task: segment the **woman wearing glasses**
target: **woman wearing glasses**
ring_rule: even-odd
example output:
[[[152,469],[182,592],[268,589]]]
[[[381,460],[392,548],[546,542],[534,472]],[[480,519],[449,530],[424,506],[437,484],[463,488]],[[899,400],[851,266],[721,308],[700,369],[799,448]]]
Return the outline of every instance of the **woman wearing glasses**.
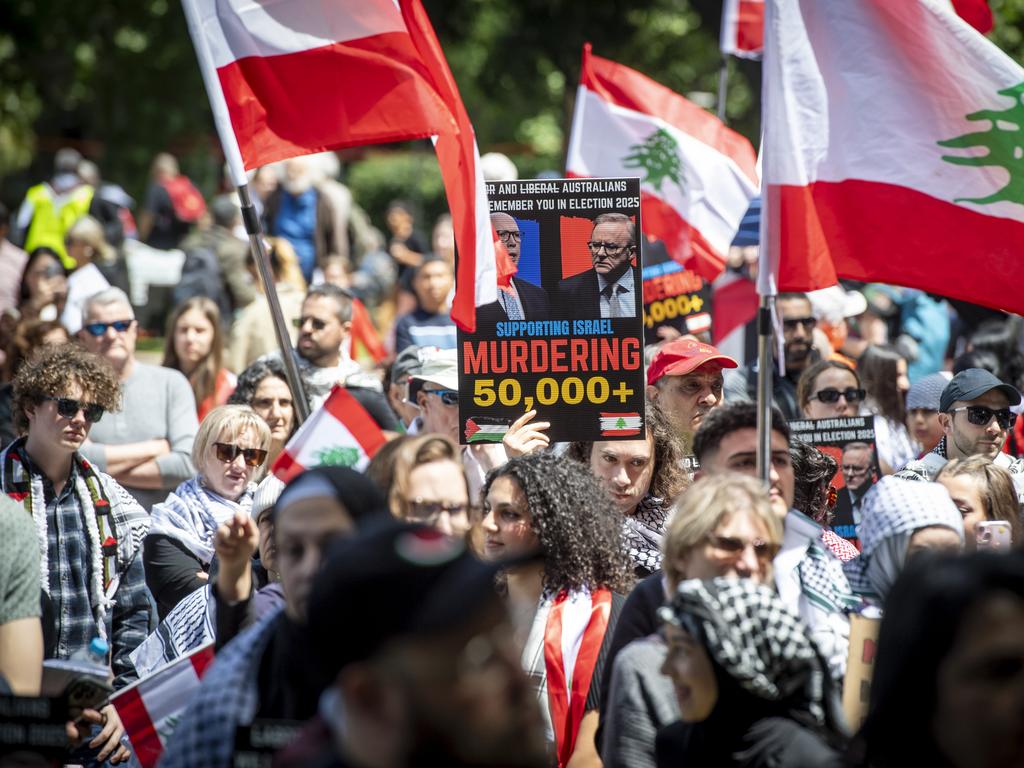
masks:
[[[808,367],[800,377],[797,388],[797,398],[804,417],[810,419],[834,418],[856,416],[867,395],[857,374],[850,366],[835,360],[822,360]]]
[[[458,449],[449,439],[438,435],[425,435],[410,440],[399,448],[394,464],[393,478],[388,497],[389,506],[393,515],[398,518],[429,525],[450,536],[464,536],[470,529],[469,512],[470,503],[468,485]]]
[[[727,473],[698,479],[677,502],[664,539],[663,571],[641,582],[627,600],[613,638],[604,678],[611,681],[602,703],[601,756],[605,764],[647,768],[655,766],[654,739],[656,730],[678,719],[679,711],[671,681],[659,672],[667,656],[664,642],[658,635],[658,609],[675,591],[679,584],[689,579],[747,579],[757,584],[773,584],[773,560],[782,543],[782,523],[772,511],[770,499],[762,484],[747,476]]]
[[[238,513],[249,515],[254,489],[253,477],[266,461],[271,436],[267,423],[246,405],[226,405],[213,409],[200,426],[193,447],[192,456],[199,474],[179,485],[163,503],[153,505],[152,523],[144,544],[144,561],[147,584],[156,601],[161,620],[182,599],[208,582],[209,569],[214,553],[214,536],[219,525],[233,518]]]

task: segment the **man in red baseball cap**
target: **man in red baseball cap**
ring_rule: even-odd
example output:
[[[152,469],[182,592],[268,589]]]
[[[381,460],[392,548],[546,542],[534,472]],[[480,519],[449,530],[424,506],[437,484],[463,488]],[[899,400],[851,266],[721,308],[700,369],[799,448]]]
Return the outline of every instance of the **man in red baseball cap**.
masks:
[[[647,372],[647,396],[652,402],[656,402],[671,421],[688,448],[692,437],[709,411],[723,403],[723,368],[738,368],[738,363],[714,347],[691,338],[680,338],[663,345],[653,358]]]

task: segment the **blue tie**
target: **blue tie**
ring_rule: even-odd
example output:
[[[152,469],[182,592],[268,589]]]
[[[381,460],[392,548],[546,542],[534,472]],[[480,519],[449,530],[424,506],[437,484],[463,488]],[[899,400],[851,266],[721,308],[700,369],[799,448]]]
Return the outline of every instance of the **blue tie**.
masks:
[[[499,288],[499,295],[506,312],[508,319],[512,321],[521,320],[525,319],[523,311],[516,295],[504,291]]]

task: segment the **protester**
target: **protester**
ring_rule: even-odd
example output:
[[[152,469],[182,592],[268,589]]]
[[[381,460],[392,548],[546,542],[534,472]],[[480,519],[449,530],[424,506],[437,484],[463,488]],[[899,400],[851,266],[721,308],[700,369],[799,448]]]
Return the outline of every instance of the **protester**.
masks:
[[[917,459],[934,449],[943,435],[943,428],[939,418],[939,412],[941,393],[949,381],[949,376],[941,373],[927,375],[912,383],[906,397],[906,425],[918,453]]]
[[[688,478],[683,468],[682,447],[674,431],[658,406],[652,404],[647,407],[646,439],[570,443],[565,455],[586,465],[600,482],[622,517],[623,533],[627,553],[637,578],[644,578],[662,567],[662,540],[672,504],[688,485]]]
[[[385,370],[384,379],[384,389],[392,409],[400,421],[404,430],[409,430],[421,411],[409,397],[409,382],[411,377],[422,369],[421,348],[414,345],[407,347],[397,355],[392,364]]]
[[[805,294],[785,293],[777,297],[776,306],[783,328],[783,349],[785,376],[780,376],[774,362],[772,366],[772,382],[773,404],[778,407],[787,420],[799,418],[799,402],[797,398],[797,382],[805,370],[816,361],[812,346],[812,340],[816,322],[810,301]],[[728,402],[757,402],[757,375],[756,361],[725,376],[725,395]]]
[[[313,651],[310,662],[331,685],[321,700],[318,717],[277,760],[284,768],[317,765],[355,765],[371,768],[423,765],[460,767],[541,768],[547,765],[542,729],[529,685],[518,664],[507,615],[493,588],[495,567],[477,563],[460,542],[438,537],[434,531],[408,525],[392,524],[335,547],[311,597],[309,629]],[[364,617],[359,632],[351,632],[349,616]],[[430,551],[429,559],[416,553]]]
[[[398,318],[395,325],[395,339],[394,350],[397,355],[410,346],[433,347],[453,350],[456,346],[456,327],[449,315],[448,298],[454,284],[454,268],[439,256],[429,254],[415,269],[412,285],[417,301],[416,309]]]
[[[978,548],[977,524],[984,521],[1005,521],[1010,527],[1012,547],[1017,548],[1024,546],[1024,539],[1017,493],[1014,486],[1012,477],[1008,472],[982,456],[974,456],[950,461],[937,473],[936,482],[944,486],[962,515],[967,552]]]
[[[812,419],[835,418],[856,416],[867,395],[856,372],[845,363],[833,360],[821,360],[809,366],[800,377],[797,387],[797,400],[804,418]]]
[[[664,572],[650,575],[629,594],[616,626],[604,674],[607,689],[603,692],[601,712],[601,759],[608,768],[651,768],[655,765],[654,738],[657,730],[680,718],[672,682],[660,672],[666,653],[663,640],[655,634],[659,625],[657,611],[683,581],[717,577],[750,579],[757,583],[772,583],[772,560],[782,544],[782,528],[763,486],[752,478],[726,472],[718,477],[705,477],[689,488],[677,503],[663,542]]]
[[[1020,740],[1021,716],[1020,704],[1024,691],[1020,669],[1024,663],[1024,561],[1018,556],[979,554],[961,558],[924,559],[908,567],[889,594],[879,635],[868,712],[851,755],[851,764],[876,768],[899,768],[912,765],[964,768],[1019,765],[1024,757],[1024,743]]]
[[[43,634],[40,619],[40,572],[39,551],[33,519],[20,504],[5,496],[0,498],[0,694],[12,694],[22,696],[39,696],[44,651]]]
[[[896,476],[908,480],[933,480],[944,464],[951,459],[979,455],[983,455],[1016,476],[1024,474],[1024,461],[1013,459],[1001,450],[1017,417],[1010,407],[1020,405],[1022,395],[1012,386],[1003,382],[987,371],[972,367],[957,374],[944,388],[939,402],[939,418],[944,434],[934,449],[919,460],[910,461]]]
[[[241,373],[234,391],[228,399],[228,403],[248,405],[265,421],[270,430],[271,437],[266,465],[271,468],[296,430],[296,422],[293,396],[289,386],[283,363],[279,358],[267,357],[252,364]]]
[[[83,311],[83,327],[77,336],[87,350],[102,357],[113,367],[122,384],[122,409],[92,429],[90,439],[82,446],[82,455],[100,470],[107,472],[133,495],[145,509],[164,499],[170,491],[196,473],[189,454],[198,428],[195,400],[187,380],[180,372],[136,362],[135,347],[138,328],[129,298],[119,289],[111,288],[87,299]]]
[[[76,171],[83,158],[77,150],[65,146],[54,154],[54,173],[50,180],[42,182],[29,188],[17,214],[15,228],[15,242],[30,253],[40,247],[46,247],[54,251],[65,268],[70,269],[76,265],[67,256],[64,245],[65,235],[69,226],[84,215],[94,211],[94,189],[83,181]]]
[[[47,346],[56,346],[67,343],[70,339],[68,331],[57,321],[24,320],[16,326],[11,346],[6,351],[6,359],[3,368],[3,379],[5,383],[0,386],[0,447],[8,445],[18,436],[14,427],[13,392],[13,380],[23,364],[35,351]]]
[[[183,483],[162,502],[153,506],[151,527],[145,541],[144,558],[147,582],[162,619],[186,596],[208,582],[210,568],[214,555],[213,539],[218,527],[238,514],[249,515],[255,488],[254,477],[265,462],[270,441],[270,431],[265,422],[250,408],[239,404],[216,407],[204,420],[195,438],[192,455],[198,467],[198,475]]]
[[[824,528],[793,507],[795,479],[789,449],[790,436],[788,424],[776,408],[772,415],[771,447],[769,476],[772,507],[778,517],[784,520],[783,546],[775,562],[775,583],[782,601],[802,618],[836,680],[844,676],[848,650],[849,624],[847,613],[860,603],[849,587],[841,562],[823,540]],[[694,449],[701,466],[700,475],[717,475],[729,470],[756,477],[757,427],[757,406],[751,403],[735,403],[711,411],[695,438]]]
[[[18,291],[20,282],[28,260],[28,254],[10,241],[10,210],[0,201],[0,313],[16,309],[21,300]]]
[[[837,500],[839,495],[831,485],[832,480],[836,475],[838,464],[831,456],[800,440],[793,440],[790,449],[794,475],[794,494],[793,507],[822,527],[822,541],[835,556],[844,562],[858,556],[859,551],[845,539],[840,537],[831,527]]]
[[[66,303],[68,288],[66,271],[57,252],[51,248],[40,246],[29,253],[22,277],[18,310],[22,319],[37,319],[47,321],[55,321],[61,317]]]
[[[79,450],[94,424],[119,405],[118,381],[113,371],[100,359],[71,344],[43,349],[21,368],[14,382],[15,425],[27,435],[0,452],[0,490],[19,501],[34,521],[39,555],[40,585],[52,604],[56,625],[55,657],[65,659],[86,648],[95,636],[108,640],[115,689],[124,687],[136,677],[128,655],[145,637],[151,618],[140,547],[150,522],[147,514],[118,483],[84,458]],[[93,739],[83,749],[100,761],[109,757],[114,764],[128,760],[129,750],[120,742],[124,732],[115,709],[109,703],[99,711],[86,709],[82,715],[80,733]]]
[[[512,459],[489,474],[483,491],[484,509],[485,558],[491,561],[510,560],[539,550],[543,558],[506,569],[505,590],[514,618],[524,667],[534,687],[544,716],[546,736],[551,754],[560,765],[597,760],[595,740],[603,672],[600,660],[606,653],[631,578],[622,548],[620,516],[589,472],[578,464],[542,452]],[[572,674],[550,676],[548,669],[562,669],[561,648],[581,646],[587,651],[578,655]],[[574,702],[586,690],[584,706],[569,707],[570,693]],[[577,620],[580,615],[590,616],[596,617],[588,623]],[[565,688],[570,678],[572,691]]]
[[[770,588],[745,580],[716,579],[707,581],[688,580],[679,586],[670,605],[661,610],[668,652],[663,671],[673,679],[680,709],[680,721],[657,733],[657,766],[751,766],[772,765],[813,768],[842,765],[844,741],[836,691],[803,623]]]
[[[738,363],[712,346],[690,339],[682,338],[661,345],[647,369],[647,396],[650,401],[658,404],[672,423],[673,428],[683,442],[685,452],[689,453],[693,435],[709,411],[723,403],[724,369],[737,369]]]
[[[236,386],[237,378],[223,366],[223,332],[217,307],[209,298],[199,296],[188,300],[177,307],[170,316],[165,342],[163,366],[179,371],[188,378],[198,407],[197,417],[200,423],[214,407],[225,404]]]
[[[211,225],[193,232],[181,244],[187,258],[190,252],[204,250],[213,256],[212,262],[219,274],[215,284],[204,286],[201,295],[214,299],[223,299],[216,302],[223,315],[223,322],[230,323],[235,312],[241,310],[256,298],[256,280],[246,267],[249,260],[249,245],[247,241],[238,237],[236,232],[242,224],[241,213],[235,194],[231,193],[217,197],[210,203]]]
[[[61,315],[61,323],[73,334],[80,330],[82,322],[82,311],[84,303],[89,297],[109,287],[117,281],[124,290],[127,282],[126,272],[119,275],[116,250],[106,241],[102,227],[98,221],[90,216],[84,216],[71,225],[65,236],[66,252],[76,265],[69,275],[67,299]]]
[[[344,467],[327,467],[307,471],[290,483],[275,504],[273,516],[276,557],[285,603],[253,623],[252,577],[250,559],[255,541],[255,526],[250,518],[236,517],[217,538],[220,567],[236,575],[234,580],[217,580],[217,634],[235,638],[220,650],[166,746],[161,768],[192,768],[197,765],[225,768],[232,765],[236,728],[259,718],[306,720],[315,714],[320,694],[329,681],[321,680],[311,667],[307,623],[310,594],[326,549],[334,538],[353,534],[358,526],[388,514],[384,498],[369,479]],[[224,581],[233,581],[233,589],[221,591]],[[358,629],[349,634],[359,638]],[[246,540],[250,546],[236,546]]]
[[[178,248],[190,229],[207,210],[203,197],[188,178],[180,172],[177,159],[169,153],[163,152],[156,155],[150,169],[150,182],[139,214],[138,225],[139,238],[153,248],[164,250]]]
[[[843,565],[853,591],[868,604],[881,605],[907,562],[922,551],[935,549],[957,552],[963,548],[964,532],[962,516],[945,489],[938,484],[913,484],[898,478],[886,477],[875,484],[865,497],[859,531],[861,556]]]
[[[874,415],[875,443],[882,474],[891,474],[916,457],[909,433],[905,425],[906,415],[905,399],[910,386],[907,370],[907,360],[893,348],[883,345],[871,345],[866,349],[858,362],[858,372],[868,395],[864,404],[864,411]]]
[[[470,530],[470,499],[468,487],[458,447],[441,435],[427,434],[409,439],[398,450],[394,460],[393,480],[388,491],[388,501],[392,514],[397,518],[432,527],[447,535],[461,537]]]

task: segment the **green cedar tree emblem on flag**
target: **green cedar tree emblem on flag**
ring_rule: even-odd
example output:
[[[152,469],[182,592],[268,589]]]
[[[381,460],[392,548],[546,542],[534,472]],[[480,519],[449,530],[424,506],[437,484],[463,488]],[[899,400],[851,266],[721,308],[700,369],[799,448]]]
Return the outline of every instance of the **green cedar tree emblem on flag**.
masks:
[[[988,129],[937,142],[940,146],[961,149],[979,147],[987,149],[987,153],[968,156],[943,155],[942,159],[948,162],[961,165],[1002,167],[1008,172],[1009,179],[1005,186],[987,197],[979,198],[957,198],[954,202],[968,202],[983,204],[1007,201],[1024,205],[1024,83],[997,92],[1013,100],[1014,104],[1002,111],[989,109],[968,114],[965,119],[973,121],[989,121]]]
[[[340,466],[350,468],[354,467],[358,463],[360,455],[358,449],[351,447],[337,446],[316,450],[317,466]]]
[[[646,174],[644,182],[648,183],[661,193],[663,182],[668,179],[676,183],[681,191],[685,191],[685,177],[678,151],[678,144],[671,134],[663,129],[659,129],[647,137],[644,142],[630,146],[631,154],[622,159],[626,168],[642,168]]]
[[[625,429],[627,425],[625,419],[620,416],[616,423],[616,428],[620,430]]]

